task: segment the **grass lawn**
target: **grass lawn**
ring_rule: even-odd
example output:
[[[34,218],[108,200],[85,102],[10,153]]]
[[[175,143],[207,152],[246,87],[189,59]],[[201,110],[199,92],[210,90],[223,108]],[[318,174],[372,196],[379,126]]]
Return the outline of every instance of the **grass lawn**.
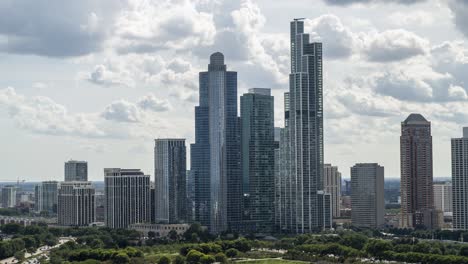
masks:
[[[261,264],[301,264],[308,263],[310,262],[295,261],[291,260],[275,259],[265,259],[261,260],[255,260],[239,261],[235,263]]]

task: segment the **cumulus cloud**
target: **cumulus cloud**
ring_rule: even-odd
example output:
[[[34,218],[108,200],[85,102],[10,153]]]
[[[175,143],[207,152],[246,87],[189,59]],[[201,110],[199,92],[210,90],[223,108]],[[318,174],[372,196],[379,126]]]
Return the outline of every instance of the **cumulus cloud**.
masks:
[[[22,95],[18,94],[14,88],[10,88],[0,89],[0,110],[5,110],[10,118],[12,118],[20,128],[31,131],[35,133],[55,135],[68,135],[90,137],[103,137],[107,133],[97,127],[93,116],[82,114],[77,114],[73,115],[69,114],[65,106],[55,103],[52,99],[43,96],[39,96],[28,98]]]
[[[0,90],[0,114],[5,114],[14,121],[17,127],[34,133],[41,134],[59,136],[69,136],[85,138],[115,138],[119,139],[138,138],[142,137],[147,138],[152,138],[154,132],[163,129],[165,126],[158,118],[154,116],[154,112],[163,108],[166,103],[157,106],[150,103],[155,96],[150,94],[139,99],[136,104],[123,99],[112,102],[100,112],[84,113],[70,113],[65,106],[57,103],[50,98],[45,96],[39,96],[27,97],[17,93],[14,88],[9,87]]]
[[[408,76],[405,72],[401,71],[395,72],[388,72],[381,76],[376,78],[374,87],[375,91],[381,94],[388,95],[400,100],[417,101],[430,101],[433,97],[433,92],[432,88],[430,84],[424,80],[418,79],[412,76]]]
[[[163,49],[181,50],[201,45],[209,45],[213,43],[216,30],[213,20],[213,15],[205,12],[198,11],[194,2],[186,0],[176,1],[169,1],[129,0],[130,4],[128,9],[123,11],[118,18],[116,23],[117,45],[119,45],[118,50],[122,53],[136,52],[137,53],[149,53]]]
[[[121,86],[119,85],[128,86],[133,86],[134,84],[133,80],[131,79],[130,75],[127,71],[123,70],[118,70],[110,68],[108,66],[101,64],[96,65],[91,73],[89,73],[86,79],[91,82],[98,85],[107,86]]]
[[[102,113],[102,117],[106,119],[106,120],[110,120],[120,122],[137,122],[141,121],[141,114],[140,110],[136,105],[125,100],[120,100],[115,102],[114,102],[107,106]]]
[[[343,5],[360,4],[379,3],[390,3],[403,4],[408,5],[423,2],[427,1],[425,0],[323,0],[327,3],[333,5]]]
[[[400,29],[398,30],[390,30],[368,36],[365,43],[364,53],[370,61],[379,62],[385,62],[398,61],[420,55],[425,55],[429,47],[429,42],[413,33],[405,30]]]
[[[179,57],[175,58],[164,58],[158,55],[146,54],[127,54],[116,57],[111,57],[102,64],[96,65],[94,69],[89,73],[82,73],[79,75],[84,75],[86,80],[95,84],[103,86],[110,86],[121,85],[130,87],[134,87],[137,83],[141,85],[144,84],[160,89],[169,90],[180,99],[191,99],[183,95],[190,94],[198,90],[198,73],[200,69],[194,67],[191,62]]]
[[[170,104],[167,99],[165,99],[157,98],[154,94],[150,94],[145,96],[138,101],[138,106],[145,110],[150,110],[156,112],[161,112],[168,111],[170,108]]]
[[[449,0],[449,6],[451,9],[454,15],[454,21],[458,29],[468,38],[468,2],[464,0]]]
[[[389,20],[393,25],[400,26],[410,26],[414,25],[419,26],[427,26],[431,25],[435,22],[434,19],[433,15],[431,13],[419,10],[420,11],[406,12],[397,12],[393,13],[389,16]]]
[[[0,41],[0,51],[11,53],[28,54],[56,57],[78,56],[100,51],[113,28],[113,22],[118,10],[124,6],[121,1],[106,0],[102,1],[87,0],[68,2],[57,0],[39,0],[35,1],[19,0],[2,0],[0,4],[0,35],[5,41]]]
[[[348,28],[344,26],[339,18],[335,15],[327,14],[329,15],[324,15],[312,20],[306,20],[306,26],[307,30],[311,30],[311,40],[313,41],[327,43],[324,46],[324,56],[331,58],[342,58],[351,56],[356,43],[356,36]]]

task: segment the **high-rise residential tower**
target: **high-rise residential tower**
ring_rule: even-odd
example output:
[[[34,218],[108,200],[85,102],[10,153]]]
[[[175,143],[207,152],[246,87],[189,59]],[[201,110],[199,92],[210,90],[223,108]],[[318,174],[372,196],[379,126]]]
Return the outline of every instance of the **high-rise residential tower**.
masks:
[[[195,142],[191,147],[191,170],[195,172],[196,212],[196,221],[209,227],[210,232],[217,233],[227,230],[239,230],[241,226],[242,206],[242,177],[240,167],[240,142],[239,119],[237,115],[237,72],[227,71],[224,62],[224,57],[222,53],[216,52],[210,56],[208,71],[199,73],[199,106],[195,106]]]
[[[105,222],[107,227],[112,228],[127,228],[130,224],[139,223],[148,223],[151,221],[150,196],[150,176],[144,174],[141,170],[137,169],[104,168],[105,182],[105,195],[106,199],[105,204]]]
[[[453,195],[452,186],[452,182],[448,181],[444,181],[446,182],[434,182],[433,186],[434,198],[434,205],[435,209],[440,211],[444,213],[444,214],[451,215],[453,212],[453,206],[452,199]]]
[[[96,208],[95,201],[95,190],[91,183],[92,182],[62,182],[59,187],[58,192],[58,224],[64,226],[87,226],[91,223],[95,222],[95,212]]]
[[[194,171],[190,170],[187,170],[186,175],[187,176],[186,181],[186,185],[187,205],[187,221],[190,223],[195,221],[195,175]]]
[[[295,213],[295,202],[293,198],[293,177],[291,177],[291,159],[289,129],[289,91],[284,94],[284,128],[280,128],[278,159],[278,174],[276,179],[278,188],[277,195],[277,213],[279,216],[277,222],[278,227],[281,232],[292,232],[293,228],[293,220]]]
[[[244,205],[244,232],[267,233],[271,233],[274,227],[275,181],[275,146],[274,113],[274,99],[271,95],[270,89],[260,88],[253,88],[241,97],[241,151],[243,183],[243,192],[246,203]]]
[[[4,208],[12,208],[16,206],[17,198],[16,196],[17,192],[17,187],[12,185],[5,185],[7,186],[3,186],[1,190],[1,194],[2,200],[1,200],[3,209]]]
[[[433,190],[433,166],[432,147],[431,124],[420,114],[410,114],[407,118],[401,125],[400,149],[401,171],[401,209],[400,228],[414,228],[418,226],[423,226],[427,228],[432,228],[437,227],[437,215],[434,209]]]
[[[362,164],[357,164],[351,168],[351,181],[352,189],[351,193],[352,215],[352,224],[357,227],[372,228],[378,228],[384,225],[385,204],[384,199],[384,167],[379,165],[376,163],[360,163]]]
[[[60,185],[58,181],[45,181],[35,186],[35,208],[36,212],[42,213],[46,212],[49,216],[57,213],[58,197],[58,190]]]
[[[82,161],[70,160],[66,162],[65,161],[64,173],[65,177],[65,181],[88,181],[88,165],[86,161]]]
[[[324,190],[331,195],[331,209],[333,217],[340,217],[341,203],[341,174],[338,170],[338,166],[333,166],[330,164],[324,164]]]
[[[155,204],[156,222],[169,223],[181,223],[187,220],[187,216],[186,175],[186,152],[185,139],[156,139],[154,153],[155,179]]]
[[[304,34],[304,21],[296,19],[290,23],[291,71],[289,78],[290,85],[289,96],[289,132],[291,157],[290,168],[290,173],[292,188],[291,194],[294,205],[292,219],[292,232],[305,233],[326,228],[331,226],[331,219],[329,215],[325,215],[321,213],[330,211],[330,205],[325,203],[331,199],[322,197],[330,194],[323,193],[323,169],[324,163],[323,126],[323,100],[322,43],[311,43],[309,34]]]
[[[463,137],[459,138],[453,138],[451,141],[452,163],[452,180],[453,202],[453,229],[468,230],[468,127],[463,127]]]

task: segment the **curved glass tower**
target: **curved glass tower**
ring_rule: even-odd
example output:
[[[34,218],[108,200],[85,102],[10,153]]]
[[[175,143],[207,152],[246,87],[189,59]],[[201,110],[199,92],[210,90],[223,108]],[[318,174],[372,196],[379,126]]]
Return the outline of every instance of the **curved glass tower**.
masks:
[[[218,52],[211,55],[208,71],[199,73],[199,106],[195,107],[195,143],[191,147],[191,168],[195,175],[195,207],[196,221],[209,227],[210,232],[217,233],[228,230],[239,230],[241,225],[241,204],[242,192],[241,187],[240,154],[239,119],[237,115],[237,72],[227,71],[224,62],[224,55]]]

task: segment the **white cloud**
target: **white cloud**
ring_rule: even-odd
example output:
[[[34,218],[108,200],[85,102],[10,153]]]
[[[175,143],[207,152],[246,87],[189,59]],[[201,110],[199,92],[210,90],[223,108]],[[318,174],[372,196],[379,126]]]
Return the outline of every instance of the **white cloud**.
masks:
[[[419,10],[418,11],[410,12],[397,12],[393,13],[389,16],[389,20],[393,25],[398,26],[429,26],[433,24],[435,22],[432,14],[428,12]]]
[[[101,137],[106,136],[106,132],[98,128],[96,125],[94,116],[85,114],[78,114],[70,115],[64,106],[56,103],[48,97],[42,96],[38,96],[30,98],[17,94],[15,88],[11,88],[0,89],[0,110],[5,110],[8,114],[16,123],[18,127],[37,133],[55,135],[66,135],[90,137]]]
[[[429,46],[429,42],[413,33],[405,30],[400,29],[398,30],[390,30],[366,36],[365,43],[364,53],[370,61],[379,62],[387,62],[398,61],[420,55],[426,54]]]
[[[310,30],[311,34],[311,40],[313,41],[325,43],[324,48],[324,56],[331,58],[342,58],[351,56],[356,45],[356,39],[354,34],[346,27],[342,24],[341,19],[334,15],[326,14],[312,20],[306,20],[306,30]]]
[[[53,101],[51,98],[43,96],[28,97],[18,94],[14,88],[8,88],[0,89],[0,114],[4,113],[14,121],[18,128],[26,130],[33,133],[58,136],[68,136],[86,138],[124,139],[135,138],[152,138],[156,131],[165,131],[171,126],[167,126],[153,114],[159,111],[167,111],[162,108],[167,107],[167,102],[153,101],[154,95],[150,94],[139,99],[136,104],[123,99],[115,101],[106,106],[103,111],[91,113],[69,113],[66,107]],[[160,103],[160,105],[155,105],[155,103]]]
[[[386,3],[406,4],[408,4],[406,5],[413,4],[427,1],[425,0],[323,0],[327,3],[333,5],[341,5],[346,6],[344,5],[359,4],[367,4]]]
[[[116,29],[118,50],[122,53],[134,52],[139,53],[149,53],[163,49],[181,50],[201,45],[209,45],[213,43],[216,32],[213,19],[213,15],[205,12],[199,12],[193,2],[186,0],[175,1],[165,0],[160,1],[142,0],[129,0],[130,4],[128,9],[123,11],[117,20],[116,25]]]
[[[168,111],[170,108],[170,104],[168,100],[166,99],[161,98],[157,98],[154,94],[150,94],[145,96],[138,101],[138,106],[145,110],[150,110],[156,112],[161,112]]]
[[[2,0],[0,4],[0,36],[7,37],[7,42],[0,43],[0,51],[11,53],[26,54],[32,54],[55,57],[81,56],[102,50],[103,46],[113,29],[115,16],[118,10],[125,6],[122,1],[105,0],[101,1],[87,0],[68,2],[57,0],[39,0],[35,1],[19,0]]]
[[[449,6],[451,9],[454,15],[454,21],[459,30],[468,38],[468,2],[465,0],[448,0]]]
[[[142,114],[139,109],[136,105],[125,100],[120,100],[112,103],[106,107],[102,113],[102,117],[106,119],[106,120],[110,120],[120,122],[140,122],[142,119]]]
[[[126,86],[130,86],[128,87],[134,86],[134,82],[131,78],[129,72],[121,69],[112,69],[113,67],[111,64],[109,69],[108,66],[101,64],[95,66],[92,72],[88,74],[89,75],[85,78],[89,81],[95,84],[105,86],[119,86],[121,85]]]

